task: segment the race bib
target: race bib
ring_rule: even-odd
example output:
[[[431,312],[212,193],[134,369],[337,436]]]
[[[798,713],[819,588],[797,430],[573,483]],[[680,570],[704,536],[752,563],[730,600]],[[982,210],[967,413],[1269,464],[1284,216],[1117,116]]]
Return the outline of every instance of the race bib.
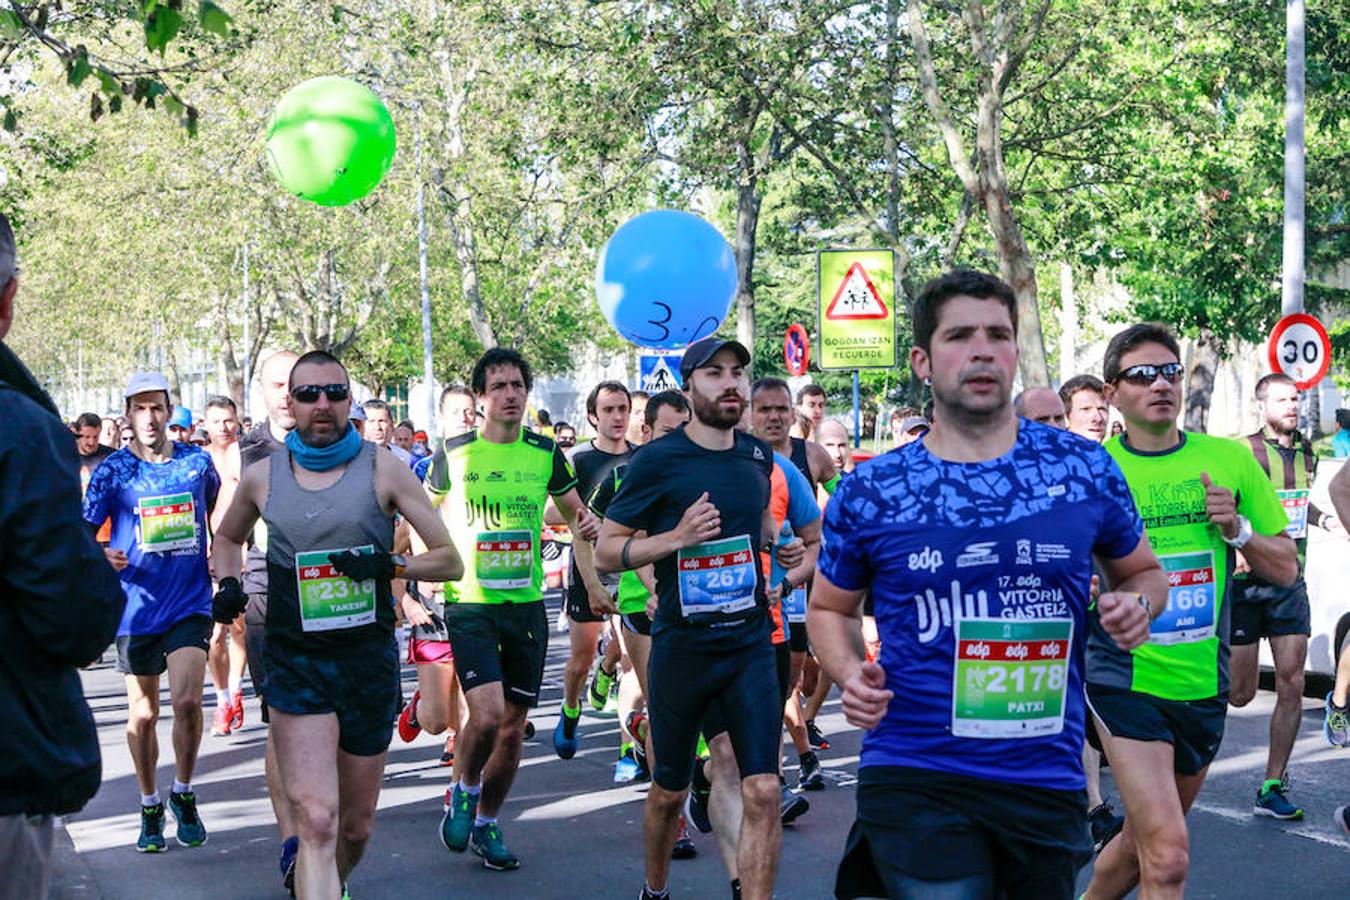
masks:
[[[1296,540],[1305,538],[1307,534],[1308,518],[1311,491],[1307,489],[1277,490],[1276,493],[1281,502],[1289,522],[1285,530],[1287,535]]]
[[[806,622],[807,606],[807,591],[805,585],[800,585],[792,590],[789,594],[782,599],[782,612],[785,620],[791,623],[802,623]]]
[[[479,586],[488,589],[504,590],[530,587],[533,582],[533,536],[527,530],[478,533],[475,546],[475,569]]]
[[[755,607],[756,563],[750,536],[741,536],[715,541],[680,550],[677,555],[677,583],[681,612],[684,617],[713,613],[732,613]]]
[[[183,549],[197,549],[198,537],[193,496],[189,493],[176,494],[142,498],[138,504],[138,512],[141,552],[168,552]]]
[[[297,583],[302,630],[307,633],[350,628],[371,624],[376,621],[376,582],[372,579],[356,582],[338,573],[329,560],[329,554],[344,552],[348,547],[329,550],[319,550],[300,553],[296,556]],[[357,553],[375,552],[372,545],[350,548]]]
[[[996,739],[1038,737],[1062,732],[1073,626],[1072,619],[1020,620],[992,619],[961,619],[956,622],[956,636],[951,734],[961,737]]]
[[[1166,610],[1152,622],[1150,642],[1159,645],[1192,643],[1210,638],[1215,634],[1216,584],[1213,550],[1167,555],[1161,557],[1169,586]]]

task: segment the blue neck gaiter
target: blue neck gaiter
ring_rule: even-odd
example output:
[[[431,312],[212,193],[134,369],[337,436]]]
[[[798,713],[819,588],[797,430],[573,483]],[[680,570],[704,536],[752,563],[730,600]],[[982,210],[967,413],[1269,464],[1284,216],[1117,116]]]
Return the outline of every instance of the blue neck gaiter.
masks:
[[[309,446],[302,441],[297,430],[292,430],[285,439],[285,444],[295,462],[305,469],[312,471],[327,471],[344,464],[356,457],[362,448],[363,440],[350,423],[344,436],[334,443],[325,447],[318,448]]]

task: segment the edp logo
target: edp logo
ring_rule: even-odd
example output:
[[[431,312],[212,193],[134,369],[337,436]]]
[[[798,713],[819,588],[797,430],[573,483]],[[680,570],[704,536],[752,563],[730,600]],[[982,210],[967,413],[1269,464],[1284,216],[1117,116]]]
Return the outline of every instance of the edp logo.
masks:
[[[930,547],[925,547],[921,552],[908,554],[908,568],[912,571],[926,571],[933,573],[943,566],[943,558],[941,552]]]

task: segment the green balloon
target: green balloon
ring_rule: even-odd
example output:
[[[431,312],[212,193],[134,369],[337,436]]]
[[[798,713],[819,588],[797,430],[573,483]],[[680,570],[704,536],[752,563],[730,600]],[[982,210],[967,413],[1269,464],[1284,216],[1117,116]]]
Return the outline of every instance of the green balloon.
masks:
[[[343,77],[327,76],[307,80],[289,90],[277,104],[267,129],[267,158],[274,175],[286,190],[322,206],[341,206],[363,198],[379,184],[392,163],[396,147],[395,128],[388,110],[373,90]]]

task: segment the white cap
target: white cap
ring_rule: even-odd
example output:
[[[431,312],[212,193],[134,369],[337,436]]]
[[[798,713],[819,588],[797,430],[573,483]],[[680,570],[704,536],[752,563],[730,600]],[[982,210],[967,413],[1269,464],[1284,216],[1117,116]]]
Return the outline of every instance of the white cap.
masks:
[[[353,403],[349,413],[349,419],[353,420],[366,421],[367,417],[364,411],[363,406],[359,403]]]
[[[163,374],[155,372],[139,372],[132,375],[125,388],[124,397],[129,398],[140,393],[156,391],[164,391],[168,396],[170,389],[167,380]]]

